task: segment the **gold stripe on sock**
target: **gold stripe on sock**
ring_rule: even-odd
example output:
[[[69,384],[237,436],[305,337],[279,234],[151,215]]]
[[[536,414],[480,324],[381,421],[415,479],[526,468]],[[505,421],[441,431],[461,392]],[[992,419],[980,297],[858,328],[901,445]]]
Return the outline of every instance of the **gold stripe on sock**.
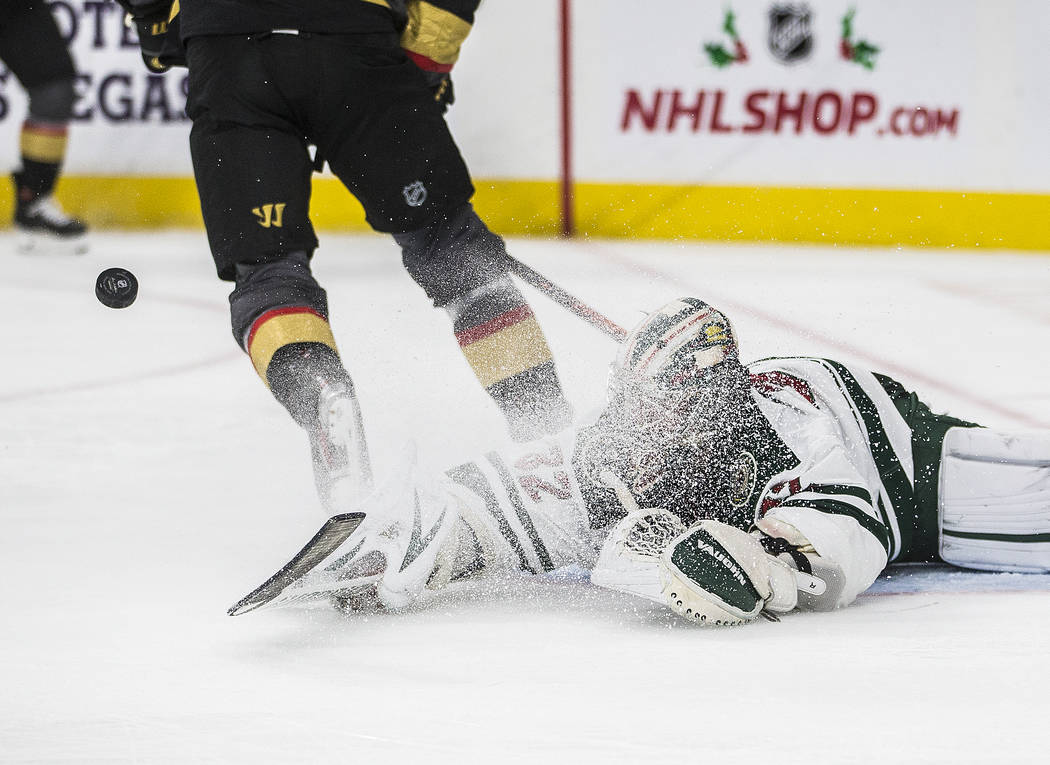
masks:
[[[551,360],[552,355],[537,321],[530,317],[461,348],[482,386],[486,388],[502,380]]]
[[[248,345],[248,352],[256,371],[268,386],[266,372],[274,354],[282,347],[291,343],[310,342],[327,345],[338,353],[334,337],[329,324],[323,317],[308,309],[279,309],[265,314],[256,321],[251,330]]]
[[[64,159],[67,143],[67,135],[64,129],[60,131],[53,129],[37,129],[28,125],[24,125],[21,132],[20,148],[22,157],[33,161],[47,163],[59,163]]]

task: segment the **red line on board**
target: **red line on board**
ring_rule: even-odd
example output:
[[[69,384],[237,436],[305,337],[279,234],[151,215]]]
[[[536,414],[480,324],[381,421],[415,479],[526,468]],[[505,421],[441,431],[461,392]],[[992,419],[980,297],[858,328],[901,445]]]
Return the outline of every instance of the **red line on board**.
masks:
[[[572,79],[571,56],[571,0],[560,0],[560,74],[561,108],[560,122],[561,138],[561,232],[564,237],[571,237],[575,234],[572,148]]]

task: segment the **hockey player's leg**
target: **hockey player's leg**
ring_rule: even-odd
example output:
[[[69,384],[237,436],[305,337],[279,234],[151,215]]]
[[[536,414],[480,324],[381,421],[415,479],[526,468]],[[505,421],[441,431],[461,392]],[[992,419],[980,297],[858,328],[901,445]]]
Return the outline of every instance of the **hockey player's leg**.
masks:
[[[306,252],[294,252],[266,263],[237,265],[237,286],[230,298],[234,332],[264,383],[297,423],[307,431],[318,493],[325,508],[331,512],[347,510],[354,500],[364,497],[371,489],[372,475],[360,409],[351,378],[341,362],[327,317],[327,295],[313,277]]]
[[[391,233],[400,246],[407,270],[435,304],[449,312],[458,341],[476,376],[504,413],[514,438],[523,441],[565,428],[571,420],[571,410],[563,395],[549,348],[526,300],[507,277],[506,249],[502,239],[487,228],[468,203],[474,191],[469,173],[425,78],[393,38],[389,48],[356,49],[346,45],[331,45],[326,53],[339,63],[321,86],[339,108],[327,108],[313,120],[314,134],[331,168],[364,207],[368,223],[377,231]],[[353,108],[342,107],[352,97]]]
[[[514,439],[523,442],[562,430],[572,421],[572,410],[564,396],[549,347],[527,301],[508,276],[503,240],[487,228],[468,203],[417,231],[393,235],[402,249],[405,267],[438,307],[443,307],[450,316],[459,345],[480,383],[502,410]]]
[[[191,134],[191,152],[205,225],[219,278],[237,282],[229,301],[235,341],[248,353],[256,372],[290,414],[308,433],[320,498],[331,512],[344,511],[370,489],[371,478],[360,413],[350,378],[341,362],[329,324],[326,295],[310,271],[310,255],[318,245],[308,215],[312,166],[303,135],[281,113],[286,104],[279,93],[267,88],[267,75],[250,40],[236,38],[194,39],[189,47],[190,89],[187,111],[194,122]],[[238,84],[248,80],[259,85],[251,92],[238,91]]]
[[[1038,573],[1050,572],[1050,435],[1041,433],[1009,434],[983,428],[956,428],[948,429],[944,440],[940,470],[939,511],[940,558],[951,564],[973,569]]]
[[[71,57],[46,4],[37,4],[0,23],[0,56],[26,89],[28,100],[28,114],[21,127],[20,140],[21,168],[13,174],[15,189],[15,226],[20,234],[20,249],[80,253],[87,250],[86,224],[65,213],[52,195],[66,154],[68,127],[72,112],[75,71]]]

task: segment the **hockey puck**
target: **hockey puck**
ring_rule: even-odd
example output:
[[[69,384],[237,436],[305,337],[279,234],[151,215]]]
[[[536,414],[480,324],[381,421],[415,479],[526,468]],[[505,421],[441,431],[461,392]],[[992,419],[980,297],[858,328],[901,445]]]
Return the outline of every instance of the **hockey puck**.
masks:
[[[138,281],[132,273],[124,268],[115,267],[106,269],[100,273],[96,281],[95,294],[98,300],[105,306],[116,309],[125,308],[131,305],[136,299],[138,290]]]

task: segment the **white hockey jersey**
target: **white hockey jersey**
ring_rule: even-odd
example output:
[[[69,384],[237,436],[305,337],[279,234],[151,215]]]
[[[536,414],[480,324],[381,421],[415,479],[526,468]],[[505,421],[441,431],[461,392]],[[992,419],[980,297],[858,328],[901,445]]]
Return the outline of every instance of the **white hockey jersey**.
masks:
[[[812,543],[818,554],[842,569],[844,585],[836,605],[845,605],[870,586],[889,561],[935,560],[938,542],[937,487],[943,437],[950,427],[974,427],[973,423],[934,413],[892,378],[829,359],[796,357],[766,359],[748,365],[752,383],[752,398],[780,441],[795,455],[796,463],[758,464],[745,448],[732,468],[756,520],[767,516],[793,525]]]
[[[749,437],[734,443],[724,465],[708,465],[704,469],[724,471],[725,496],[717,501],[730,505],[709,514],[745,527],[766,516],[793,525],[810,541],[818,554],[841,570],[842,586],[835,605],[846,605],[869,586],[890,561],[934,559],[937,547],[937,479],[941,442],[948,427],[973,424],[934,414],[893,379],[825,358],[768,358],[748,365],[752,383],[751,396],[764,420]],[[470,504],[503,543],[500,557],[523,570],[538,572],[573,563],[589,566],[601,541],[601,531],[590,527],[585,497],[571,465],[572,438],[564,435],[520,447],[515,453],[490,453],[486,458],[449,471],[449,477],[472,495]]]

